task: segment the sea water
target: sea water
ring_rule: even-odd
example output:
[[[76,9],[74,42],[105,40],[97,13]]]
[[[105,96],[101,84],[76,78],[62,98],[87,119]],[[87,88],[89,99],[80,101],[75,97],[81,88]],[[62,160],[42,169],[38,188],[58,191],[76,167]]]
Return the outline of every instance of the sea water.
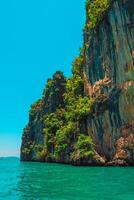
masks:
[[[134,167],[74,167],[69,165],[55,164],[43,163],[21,162],[20,163],[19,158],[0,158],[0,200],[134,200]]]

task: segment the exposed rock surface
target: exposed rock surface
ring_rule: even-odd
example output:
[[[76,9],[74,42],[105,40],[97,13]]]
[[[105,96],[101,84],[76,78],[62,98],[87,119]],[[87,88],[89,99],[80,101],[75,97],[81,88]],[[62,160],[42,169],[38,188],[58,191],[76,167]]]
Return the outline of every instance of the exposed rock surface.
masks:
[[[60,139],[56,144],[56,136],[61,133],[56,131],[59,129],[55,126],[51,131],[51,136],[48,133],[48,129],[46,123],[47,115],[56,112],[57,109],[60,109],[60,113],[66,112],[70,109],[70,105],[64,100],[66,99],[64,94],[68,85],[64,76],[59,72],[55,74],[52,80],[49,80],[42,98],[32,106],[30,113],[29,122],[23,133],[21,152],[21,160],[43,161],[69,163],[76,165],[92,165],[121,166],[134,165],[134,0],[115,0],[111,2],[110,6],[103,15],[102,19],[98,22],[94,28],[90,29],[86,27],[84,33],[84,42],[83,59],[81,59],[81,72],[84,83],[84,92],[81,96],[89,96],[94,102],[89,114],[84,116],[83,118],[77,118],[69,124],[67,122],[68,117],[64,116],[58,112],[57,117],[61,122],[58,126],[62,127],[64,132],[69,136],[65,139]],[[79,131],[92,138],[92,141],[90,145],[87,144],[89,138],[84,138],[83,147],[80,146],[81,144],[78,139]],[[64,148],[59,145],[61,150],[57,148],[58,143],[60,142],[64,144]],[[51,141],[49,140],[49,144],[46,148],[46,142],[49,136],[51,137]],[[75,127],[74,130],[69,132],[71,125]],[[74,85],[76,85],[76,82],[74,82],[70,79]],[[56,119],[53,119],[54,126]],[[92,142],[94,143],[94,147],[92,147]],[[77,95],[77,99],[81,97]],[[64,123],[67,124],[65,128]],[[59,152],[60,150],[60,155],[58,158]]]
[[[94,139],[94,141],[97,145],[97,151],[103,155],[109,160],[117,158],[125,160],[130,163],[134,163],[133,151],[134,149],[134,142],[133,138],[134,130],[134,1],[130,0],[115,0],[99,25],[89,34],[86,31],[85,36],[85,43],[90,43],[89,47],[85,50],[85,59],[84,72],[88,78],[90,87],[85,87],[86,92],[89,92],[91,96],[105,95],[108,100],[108,103],[100,113],[96,115],[91,119],[87,120],[87,126],[90,135],[92,131],[92,136]],[[126,143],[132,147],[128,151]],[[130,140],[130,133],[131,135],[131,143]]]

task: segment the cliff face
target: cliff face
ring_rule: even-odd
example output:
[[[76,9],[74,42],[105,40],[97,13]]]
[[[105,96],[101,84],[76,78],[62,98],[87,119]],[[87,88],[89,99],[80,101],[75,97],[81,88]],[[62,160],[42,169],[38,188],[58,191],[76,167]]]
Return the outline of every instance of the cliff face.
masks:
[[[100,110],[100,112],[94,116],[91,120],[87,118],[87,125],[89,134],[91,134],[94,140],[97,145],[97,150],[103,154],[107,159],[127,159],[130,163],[134,161],[134,91],[134,40],[134,1],[130,0],[116,0],[111,3],[109,11],[105,14],[103,19],[97,27],[89,33],[85,31],[85,42],[87,45],[85,52],[85,58],[84,71],[86,78],[85,90],[93,97],[100,96],[102,100],[101,101],[99,107],[97,107],[97,111]]]
[[[134,8],[134,0],[116,0],[112,1],[106,0],[88,0],[86,5],[87,15],[86,25],[84,31],[84,47],[79,57],[73,62],[73,76],[67,80],[60,71],[53,76],[53,79],[48,81],[47,85],[42,98],[31,107],[29,122],[23,133],[21,152],[21,160],[46,161],[72,163],[78,165],[134,165]]]
[[[21,160],[31,160],[40,161],[44,160],[43,156],[40,155],[41,151],[43,155],[45,141],[45,137],[44,130],[43,130],[45,127],[44,122],[47,116],[51,113],[55,112],[56,109],[60,108],[64,105],[63,98],[63,93],[65,92],[65,88],[66,80],[62,72],[56,72],[53,76],[53,78],[48,80],[47,83],[45,90],[44,90],[42,98],[32,105],[30,110],[29,117],[29,122],[25,129],[24,130],[22,138],[21,153]]]

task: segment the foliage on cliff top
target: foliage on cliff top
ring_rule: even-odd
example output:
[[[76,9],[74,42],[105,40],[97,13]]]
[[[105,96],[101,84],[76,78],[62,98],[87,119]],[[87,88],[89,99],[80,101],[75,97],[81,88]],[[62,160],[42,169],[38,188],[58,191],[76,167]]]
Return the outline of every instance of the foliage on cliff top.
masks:
[[[92,110],[91,108],[94,101],[88,97],[84,95],[84,83],[82,69],[84,59],[82,51],[79,57],[76,58],[73,63],[73,73],[71,77],[67,80],[64,76],[62,72],[56,72],[53,76],[53,78],[48,80],[45,89],[43,93],[43,97],[34,104],[32,106],[30,112],[30,122],[29,126],[35,127],[38,120],[39,127],[43,127],[44,139],[45,143],[40,146],[33,143],[33,151],[36,152],[38,158],[49,161],[49,160],[53,159],[57,161],[61,160],[68,151],[68,157],[70,157],[75,148],[75,144],[78,138],[78,146],[80,141],[79,134],[81,131],[81,127],[83,122]],[[90,142],[88,139],[84,142]],[[29,152],[31,153],[31,148]],[[28,148],[28,145],[25,146]],[[32,130],[31,128],[29,132]]]
[[[50,112],[50,113],[55,111],[57,108],[62,107],[64,103],[63,96],[63,95],[65,91],[66,83],[66,79],[63,73],[59,71],[57,71],[53,76],[51,80],[50,78],[47,82],[45,89],[43,93],[43,100],[45,103],[44,111],[46,112]]]
[[[72,145],[72,141],[75,141],[80,132],[80,127],[82,122],[88,115],[91,112],[90,107],[92,103],[92,99],[88,97],[84,96],[84,84],[82,70],[81,72],[83,62],[83,58],[82,54],[78,57],[77,57],[73,63],[73,75],[67,80],[65,88],[65,91],[63,95],[64,102],[64,106],[62,108],[58,108],[55,112],[48,114],[45,119],[44,123],[45,129],[44,127],[44,132],[46,140],[46,146],[48,154],[47,157],[52,157],[57,161],[64,157],[65,153],[70,149],[70,152],[73,152],[74,147]]]
[[[102,18],[104,14],[108,9],[110,6],[110,0],[87,0],[86,5],[87,17],[87,21],[86,28],[89,30],[95,28],[95,27],[97,24]]]

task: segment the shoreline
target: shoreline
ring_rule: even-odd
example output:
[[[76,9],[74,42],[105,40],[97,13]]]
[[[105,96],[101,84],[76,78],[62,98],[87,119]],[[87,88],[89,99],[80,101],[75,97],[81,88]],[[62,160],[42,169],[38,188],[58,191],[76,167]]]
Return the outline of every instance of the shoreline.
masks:
[[[48,161],[43,161],[39,160],[41,161],[33,160],[21,160],[20,158],[20,162],[27,162],[38,163],[42,163],[55,164],[68,165],[76,167],[134,167],[134,163],[130,163],[132,164],[125,162],[126,161],[120,162],[119,160],[115,162],[116,161],[111,161],[107,162],[104,164],[100,164],[90,163],[92,164],[84,163],[85,164],[80,163],[80,164],[69,162],[64,162]]]

